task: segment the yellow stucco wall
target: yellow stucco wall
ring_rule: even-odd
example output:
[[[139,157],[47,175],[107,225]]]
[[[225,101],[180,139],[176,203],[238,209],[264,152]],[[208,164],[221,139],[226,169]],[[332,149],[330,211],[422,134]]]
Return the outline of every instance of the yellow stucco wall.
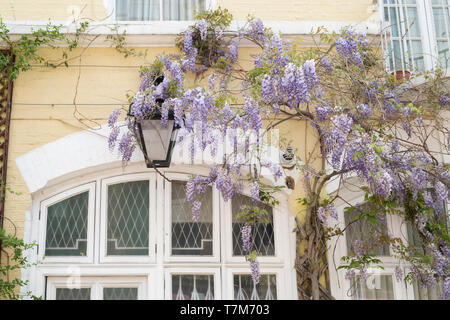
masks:
[[[365,21],[373,15],[372,6],[375,0],[263,0],[217,0],[215,5],[230,9],[236,20],[245,20],[249,13],[264,20],[277,21]],[[103,0],[2,0],[0,3],[0,16],[6,20],[46,20],[50,19],[63,21],[67,20],[71,16],[74,9],[76,13],[82,10],[81,17],[99,20],[106,18],[107,14]]]

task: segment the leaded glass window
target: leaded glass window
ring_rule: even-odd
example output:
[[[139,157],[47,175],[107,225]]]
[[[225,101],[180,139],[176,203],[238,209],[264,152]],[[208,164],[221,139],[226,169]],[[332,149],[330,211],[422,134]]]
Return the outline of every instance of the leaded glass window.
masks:
[[[108,186],[107,221],[107,255],[149,255],[149,181],[134,181],[132,182],[121,183]]]
[[[103,291],[103,300],[138,300],[138,288],[104,288]]]
[[[91,294],[91,289],[89,288],[78,288],[80,289],[74,288],[56,288],[56,300],[90,300]]]
[[[45,256],[85,256],[87,253],[87,230],[88,218],[89,192],[85,192],[61,201],[50,206],[47,209],[46,243],[45,252]]]
[[[366,203],[357,207],[359,208],[351,212],[345,212],[346,237],[348,255],[355,255],[355,245],[357,245],[356,241],[358,241],[367,254],[379,256],[389,256],[389,246],[383,241],[383,237],[387,235],[388,233],[386,217],[384,214],[380,214],[375,224],[374,225],[365,218],[359,216],[366,210],[373,211],[370,203]]]
[[[393,300],[394,298],[393,279],[392,275],[369,275],[366,281],[361,281],[358,275],[352,282],[352,286],[351,290],[353,291],[352,297],[356,300]]]
[[[197,275],[181,274],[177,275],[172,273],[172,300],[214,300],[214,275]]]
[[[260,256],[275,256],[274,226],[273,221],[273,212],[272,207],[264,204],[259,204],[260,207],[266,210],[268,214],[269,222],[267,225],[261,222],[252,225],[252,233],[251,237],[253,241],[250,248],[250,252],[256,250]],[[232,218],[233,256],[240,256],[245,255],[242,245],[241,234],[241,229],[244,224],[245,223],[236,217],[238,213],[242,210],[242,206],[247,205],[254,205],[250,197],[242,195],[237,195],[232,200]]]
[[[192,213],[191,206],[186,200],[186,189],[185,191],[186,182],[180,181],[172,181],[172,235],[171,239],[172,249],[172,255],[190,255],[211,256],[213,253],[213,223],[212,200],[212,188],[208,187],[206,192],[201,199],[201,207],[199,219],[196,223],[192,219]]]
[[[262,274],[260,278],[260,282],[256,285],[254,283],[252,278],[250,274],[238,274],[234,276],[234,300],[276,300],[277,296],[276,275],[272,274]]]

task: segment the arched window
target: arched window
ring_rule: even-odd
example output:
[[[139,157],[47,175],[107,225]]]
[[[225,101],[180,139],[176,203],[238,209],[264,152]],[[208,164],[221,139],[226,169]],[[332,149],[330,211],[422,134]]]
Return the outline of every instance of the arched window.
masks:
[[[191,205],[186,201],[185,188],[190,173],[163,172],[168,180],[153,172],[121,174],[116,170],[104,170],[61,183],[41,192],[33,199],[32,226],[32,237],[39,243],[36,258],[39,262],[30,273],[30,289],[36,294],[48,299],[103,299],[107,300],[128,299],[287,299],[296,298],[295,275],[292,271],[294,250],[293,219],[287,209],[287,196],[283,198],[279,207],[263,207],[268,213],[268,223],[254,226],[252,250],[257,250],[262,274],[260,283],[254,287],[249,266],[242,251],[241,234],[242,222],[235,217],[242,205],[252,203],[246,190],[231,201],[225,202],[214,187],[209,187],[202,199],[200,219],[196,222],[192,220]]]

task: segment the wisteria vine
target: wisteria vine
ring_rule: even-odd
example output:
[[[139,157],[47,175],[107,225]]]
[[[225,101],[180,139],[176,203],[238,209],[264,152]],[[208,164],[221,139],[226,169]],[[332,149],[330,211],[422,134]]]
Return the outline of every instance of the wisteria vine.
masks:
[[[344,235],[335,204],[336,200],[345,201],[339,191],[324,196],[324,187],[332,179],[336,179],[343,188],[349,179],[357,179],[359,188],[372,205],[363,210],[349,204],[347,210],[358,220],[366,220],[375,226],[384,222],[388,213],[398,215],[419,233],[423,246],[422,251],[389,234],[375,233],[376,243],[389,245],[396,258],[409,264],[411,272],[405,273],[397,265],[394,276],[400,280],[418,281],[420,285],[434,286],[438,284],[442,287],[444,300],[450,297],[450,239],[444,203],[449,201],[450,170],[441,158],[449,155],[450,137],[448,126],[449,94],[441,71],[426,75],[421,87],[414,87],[411,82],[397,80],[394,76],[386,73],[366,35],[347,29],[338,34],[330,34],[320,28],[314,36],[319,37],[323,46],[300,51],[296,44],[285,42],[281,36],[265,27],[261,19],[251,19],[239,30],[230,30],[232,18],[228,11],[220,9],[199,14],[196,23],[181,34],[177,42],[181,54],[172,56],[160,55],[152,65],[141,69],[141,82],[125,121],[130,130],[119,137],[118,121],[121,110],[114,111],[107,122],[111,129],[109,145],[112,150],[117,145],[125,164],[138,145],[134,131],[137,122],[146,121],[156,110],[162,114],[162,124],[166,125],[169,112],[173,112],[176,125],[181,126],[177,143],[188,143],[191,156],[209,149],[212,155],[229,139],[236,150],[242,144],[247,153],[243,155],[235,153],[224,155],[221,163],[212,166],[208,176],[195,176],[186,184],[186,199],[191,204],[193,221],[199,220],[202,196],[210,185],[214,185],[226,202],[241,193],[245,186],[249,188],[253,206],[242,206],[239,216],[244,222],[241,232],[242,245],[250,265],[254,282],[259,283],[260,273],[256,250],[251,252],[252,226],[268,219],[262,204],[276,205],[272,192],[262,182],[264,169],[277,180],[283,176],[279,163],[265,159],[258,152],[265,135],[278,124],[293,119],[302,120],[315,129],[317,134],[318,151],[311,156],[296,155],[306,195],[298,201],[306,213],[303,221],[297,220],[297,252],[296,265],[299,297],[305,299],[332,298],[326,284],[321,283],[320,278],[328,269],[326,240]],[[344,257],[339,268],[347,269],[346,278],[352,280],[358,274],[363,281],[367,276],[367,268],[381,263],[372,253],[367,243],[353,243],[354,254]],[[239,44],[244,41],[251,41],[262,50],[254,58],[252,69],[246,69],[239,65]],[[190,87],[185,77],[193,73],[204,84]],[[253,143],[229,132],[257,133]],[[248,157],[254,150],[256,157]],[[317,158],[323,166],[317,167]]]

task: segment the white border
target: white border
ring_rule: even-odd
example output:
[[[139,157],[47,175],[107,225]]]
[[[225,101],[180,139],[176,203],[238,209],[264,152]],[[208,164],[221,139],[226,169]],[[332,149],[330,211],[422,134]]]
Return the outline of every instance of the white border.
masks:
[[[261,267],[261,274],[264,275],[265,274],[276,275],[276,293],[277,297],[276,300],[286,300],[291,298],[289,291],[286,285],[286,276],[288,272],[285,268],[267,267]],[[245,275],[250,275],[248,267],[231,267],[223,269],[224,282],[229,285],[225,286],[224,295],[223,299],[230,300],[234,300],[234,275],[242,274]]]
[[[171,231],[172,213],[172,208],[171,204],[172,196],[171,182],[164,180],[164,190],[165,194],[164,205],[165,209],[164,214],[165,223],[164,221],[165,231],[164,230],[165,239],[165,261],[170,262],[204,262],[209,263],[220,262],[220,238],[219,203],[219,191],[213,186],[211,187],[212,191],[212,202],[213,238],[213,252],[212,256],[191,256],[177,255],[175,256],[171,254],[171,245],[172,235]],[[174,173],[169,172],[165,174],[169,180],[185,181],[189,180],[188,174]]]
[[[289,223],[288,219],[289,211],[286,204],[280,201],[279,205],[273,208],[272,206],[275,249],[275,256],[258,256],[258,260],[260,263],[275,264],[282,264],[287,261],[287,257],[289,257],[290,246],[284,245],[283,244],[289,243],[289,232],[285,232],[289,227]],[[224,253],[223,260],[228,263],[247,263],[244,256],[233,256],[233,238],[232,234],[233,230],[232,225],[232,200],[226,201],[221,197],[221,212],[223,212],[221,221],[223,226],[222,228],[223,232],[222,241],[222,250]],[[249,189],[247,185],[241,193],[243,196],[250,196]]]
[[[214,267],[194,267],[189,269],[187,268],[182,268],[177,267],[173,268],[165,268],[165,284],[166,284],[164,296],[166,300],[172,300],[172,274],[179,275],[213,275],[214,283],[214,300],[222,300],[222,283],[223,279],[221,279],[220,274],[220,268]]]
[[[48,277],[47,282],[47,295],[46,300],[56,300],[56,288],[91,288],[91,300],[103,300],[103,288],[138,288],[138,300],[145,300],[147,296],[147,281],[145,277],[132,277],[82,277],[79,283],[69,283],[67,277]]]
[[[94,225],[95,203],[95,182],[91,182],[74,188],[69,190],[64,191],[41,202],[37,218],[39,222],[38,260],[47,263],[93,263],[94,239]],[[80,194],[88,191],[87,242],[87,252],[86,256],[45,256],[46,242],[47,216],[47,211],[48,207],[59,202]]]
[[[100,237],[99,241],[100,247],[100,263],[154,263],[156,260],[155,256],[156,242],[156,234],[157,230],[156,225],[156,179],[154,173],[150,173],[146,174],[133,174],[114,177],[102,180],[101,189],[101,197],[100,232]],[[149,181],[149,256],[135,256],[131,255],[119,256],[107,256],[107,243],[106,239],[107,235],[107,205],[108,201],[107,196],[108,186],[110,185],[127,182],[141,181]]]

